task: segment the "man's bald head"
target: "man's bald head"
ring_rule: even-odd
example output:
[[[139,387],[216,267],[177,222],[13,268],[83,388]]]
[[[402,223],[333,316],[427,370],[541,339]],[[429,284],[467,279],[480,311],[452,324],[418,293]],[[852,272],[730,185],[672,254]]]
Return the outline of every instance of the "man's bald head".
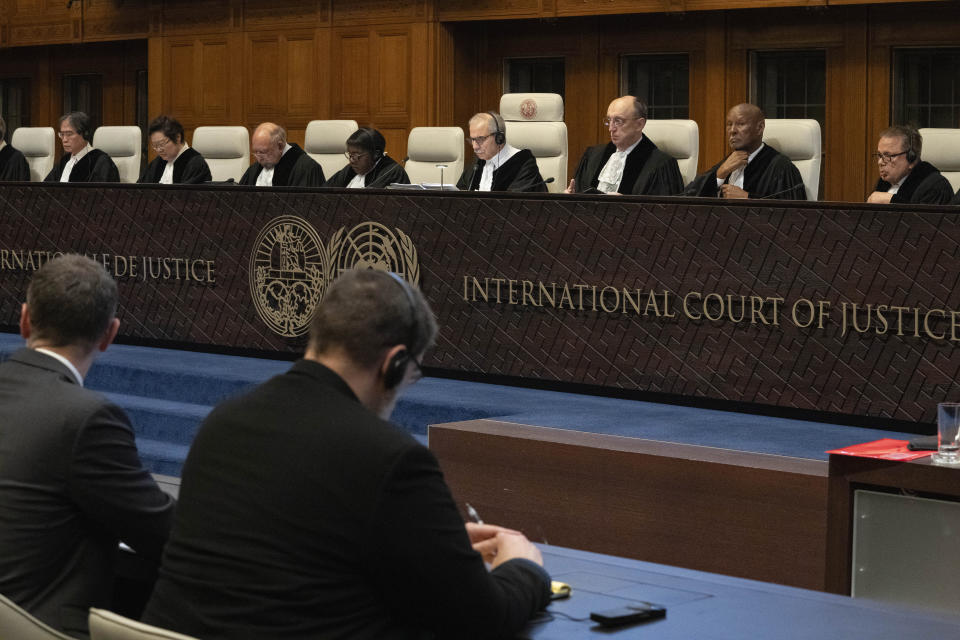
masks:
[[[726,130],[730,147],[736,151],[744,151],[751,153],[761,145],[765,124],[765,117],[763,111],[755,105],[747,103],[742,103],[731,108],[727,115]]]
[[[608,107],[605,121],[609,130],[611,141],[619,151],[624,151],[638,141],[641,137],[643,128],[646,122],[647,110],[646,105],[635,97],[628,95],[613,100]]]
[[[251,139],[251,147],[257,162],[264,168],[270,169],[274,167],[280,159],[287,142],[285,129],[274,123],[264,122],[256,128]]]

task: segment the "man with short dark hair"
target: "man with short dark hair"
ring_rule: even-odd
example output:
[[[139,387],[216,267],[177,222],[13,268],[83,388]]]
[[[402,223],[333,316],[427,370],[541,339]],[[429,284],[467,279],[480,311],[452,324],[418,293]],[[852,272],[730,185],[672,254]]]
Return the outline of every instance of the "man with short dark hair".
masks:
[[[91,120],[84,112],[71,112],[59,118],[57,135],[60,139],[64,153],[58,162],[43,180],[46,182],[120,182],[119,170],[108,154],[92,147],[94,129]]]
[[[724,160],[696,177],[684,190],[684,195],[734,199],[757,198],[772,198],[790,200],[806,200],[806,191],[799,171],[789,158],[764,142],[765,117],[761,109],[753,104],[743,103],[734,107],[728,112],[726,120],[726,131],[731,152]]]
[[[314,314],[306,355],[289,370],[241,397],[217,406],[198,431],[184,466],[177,517],[144,621],[208,640],[254,637],[278,640],[316,638],[386,639],[439,637],[509,638],[549,601],[549,581],[538,549],[519,533],[490,525],[464,524],[431,451],[387,420],[401,391],[419,377],[421,355],[433,341],[437,327],[423,295],[393,273],[350,270],[333,283]]]
[[[541,175],[535,158],[529,149],[517,149],[506,142],[506,124],[500,114],[492,112],[482,112],[474,115],[468,122],[469,140],[476,158],[470,169],[464,171],[457,185],[460,190],[528,192],[544,192],[548,190],[545,182]]]
[[[23,153],[13,147],[5,142],[7,131],[5,120],[0,115],[0,181],[30,181],[30,170],[29,165]]]
[[[877,147],[877,152],[873,154],[878,164],[879,178],[874,190],[867,198],[867,202],[877,204],[897,203],[948,204],[953,196],[953,190],[948,180],[941,175],[938,169],[929,163],[921,160],[922,137],[917,129],[911,126],[894,125],[881,132]]]
[[[118,332],[116,284],[100,264],[80,255],[65,255],[47,262],[32,278],[21,313],[20,329],[28,344],[0,365],[0,592],[52,627],[84,638],[89,606],[111,608],[114,560],[120,539],[144,556],[158,559],[172,523],[173,500],[161,491],[139,460],[130,421],[122,410],[97,393],[84,389],[83,381],[97,354],[108,347]]]
[[[623,96],[612,101],[607,110],[604,124],[609,131],[610,142],[588,148],[584,153],[573,178],[565,189],[565,193],[601,193],[619,195],[677,195],[683,188],[683,180],[676,159],[659,150],[653,142],[642,133],[647,119],[647,105],[633,96]]]
[[[267,187],[279,186],[318,187],[323,186],[324,178],[322,167],[296,143],[288,143],[286,130],[278,125],[270,122],[260,123],[251,137],[251,147],[255,160],[245,172],[238,184]]]

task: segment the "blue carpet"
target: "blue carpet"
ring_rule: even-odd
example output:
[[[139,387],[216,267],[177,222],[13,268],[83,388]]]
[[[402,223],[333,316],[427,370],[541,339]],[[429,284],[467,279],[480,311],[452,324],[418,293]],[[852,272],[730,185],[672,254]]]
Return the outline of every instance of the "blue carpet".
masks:
[[[428,377],[406,391],[397,406],[392,419],[424,442],[428,424],[487,418],[495,418],[510,422],[813,459],[827,459],[826,450],[886,437],[909,439],[912,434],[723,411]],[[86,381],[87,386],[105,393],[128,412],[134,425],[141,456],[153,472],[177,476],[198,425],[215,404],[290,368],[290,361],[251,358],[114,344],[97,360]],[[0,333],[0,360],[24,343],[17,335]]]

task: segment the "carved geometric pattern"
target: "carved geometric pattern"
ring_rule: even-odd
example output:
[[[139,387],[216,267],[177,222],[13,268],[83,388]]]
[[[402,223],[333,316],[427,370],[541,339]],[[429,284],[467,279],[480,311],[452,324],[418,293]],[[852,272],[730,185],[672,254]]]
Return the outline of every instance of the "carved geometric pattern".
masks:
[[[0,323],[14,328],[31,271],[9,268],[9,250],[69,251],[139,257],[141,267],[136,277],[119,276],[123,338],[161,345],[193,345],[202,349],[294,353],[303,349],[304,339],[286,339],[273,333],[259,318],[250,297],[247,268],[258,233],[275,217],[294,215],[308,221],[325,243],[340,229],[372,221],[407,234],[418,257],[420,285],[438,317],[441,333],[424,364],[444,369],[913,421],[934,422],[936,402],[960,399],[960,354],[950,332],[960,336],[960,285],[960,221],[953,212],[930,207],[882,209],[838,203],[783,204],[750,202],[722,204],[712,200],[525,196],[363,191],[247,190],[237,187],[163,188],[134,185],[104,186],[0,186]],[[586,286],[583,306],[509,304],[506,281]],[[143,277],[143,257],[214,261],[215,285],[184,279]],[[500,304],[488,288],[488,300],[464,301],[464,276],[503,280]],[[792,317],[793,303],[827,301],[822,329],[801,303],[796,324]],[[626,297],[610,289],[604,299],[604,287],[641,293],[624,314]],[[872,304],[873,316],[860,313],[855,332],[849,309]],[[692,292],[700,296],[691,298],[695,319],[683,314],[683,298]],[[887,305],[884,332],[875,305]],[[587,299],[593,285],[601,295],[597,304]],[[901,307],[902,335],[897,335],[897,307]],[[773,325],[772,299],[781,299]],[[522,284],[514,291],[523,303]]]

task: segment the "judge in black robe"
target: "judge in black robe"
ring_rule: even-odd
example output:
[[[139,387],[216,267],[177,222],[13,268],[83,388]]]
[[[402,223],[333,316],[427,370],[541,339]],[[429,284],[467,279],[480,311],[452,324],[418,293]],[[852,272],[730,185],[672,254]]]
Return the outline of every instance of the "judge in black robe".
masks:
[[[614,100],[608,108],[605,123],[609,130],[611,142],[589,147],[581,158],[574,176],[567,188],[565,193],[610,193],[630,195],[676,195],[683,190],[683,180],[676,160],[658,149],[654,143],[641,134],[646,123],[647,107],[643,102],[632,96],[624,96]]]
[[[875,204],[895,203],[932,204],[949,204],[953,196],[953,190],[950,184],[934,166],[920,159],[922,148],[922,138],[918,130],[911,126],[901,126],[897,125],[888,128],[881,133],[875,156],[878,161],[879,179],[873,192],[868,197],[867,202]],[[889,193],[893,185],[897,185],[896,193]]]
[[[322,187],[324,182],[324,176],[321,166],[297,145],[288,143],[285,130],[277,124],[267,122],[258,126],[251,139],[251,145],[255,161],[246,171],[240,181],[240,185],[261,186]],[[258,180],[262,175],[264,178],[259,185]]]
[[[45,178],[43,182],[60,182],[67,165],[72,166],[67,182],[120,182],[119,171],[109,155],[104,152],[91,147],[93,128],[90,118],[84,112],[72,112],[60,117],[58,135],[65,152]]]
[[[535,157],[528,149],[517,149],[506,143],[506,124],[499,114],[492,112],[482,112],[474,115],[468,123],[471,143],[476,159],[471,168],[463,172],[457,184],[458,189],[477,191],[547,192],[546,184],[540,173]],[[491,167],[489,185],[484,182],[484,173],[488,163]]]
[[[739,198],[765,198],[791,200],[807,200],[806,191],[799,171],[788,158],[772,147],[762,142],[765,120],[763,112],[753,104],[741,104],[732,108],[727,116],[726,129],[730,146],[733,151],[729,156],[706,172],[697,176],[684,190],[684,195],[708,197]]]
[[[348,165],[339,171],[324,183],[324,187],[335,188],[385,188],[393,183],[409,184],[410,180],[403,167],[385,154],[385,139],[375,128],[360,128],[346,140]]]
[[[958,190],[952,199],[950,204],[955,205],[960,205],[960,189],[958,189]]]
[[[185,140],[183,127],[178,121],[163,114],[153,120],[148,127],[148,134],[151,146],[158,155],[148,166],[137,183],[190,184],[201,184],[212,180],[212,175],[206,161],[200,153],[188,146]],[[168,181],[163,178],[170,163],[173,171],[168,176]]]
[[[2,133],[0,133],[0,181],[30,181],[30,170],[29,165],[23,153],[11,146],[3,142]]]

